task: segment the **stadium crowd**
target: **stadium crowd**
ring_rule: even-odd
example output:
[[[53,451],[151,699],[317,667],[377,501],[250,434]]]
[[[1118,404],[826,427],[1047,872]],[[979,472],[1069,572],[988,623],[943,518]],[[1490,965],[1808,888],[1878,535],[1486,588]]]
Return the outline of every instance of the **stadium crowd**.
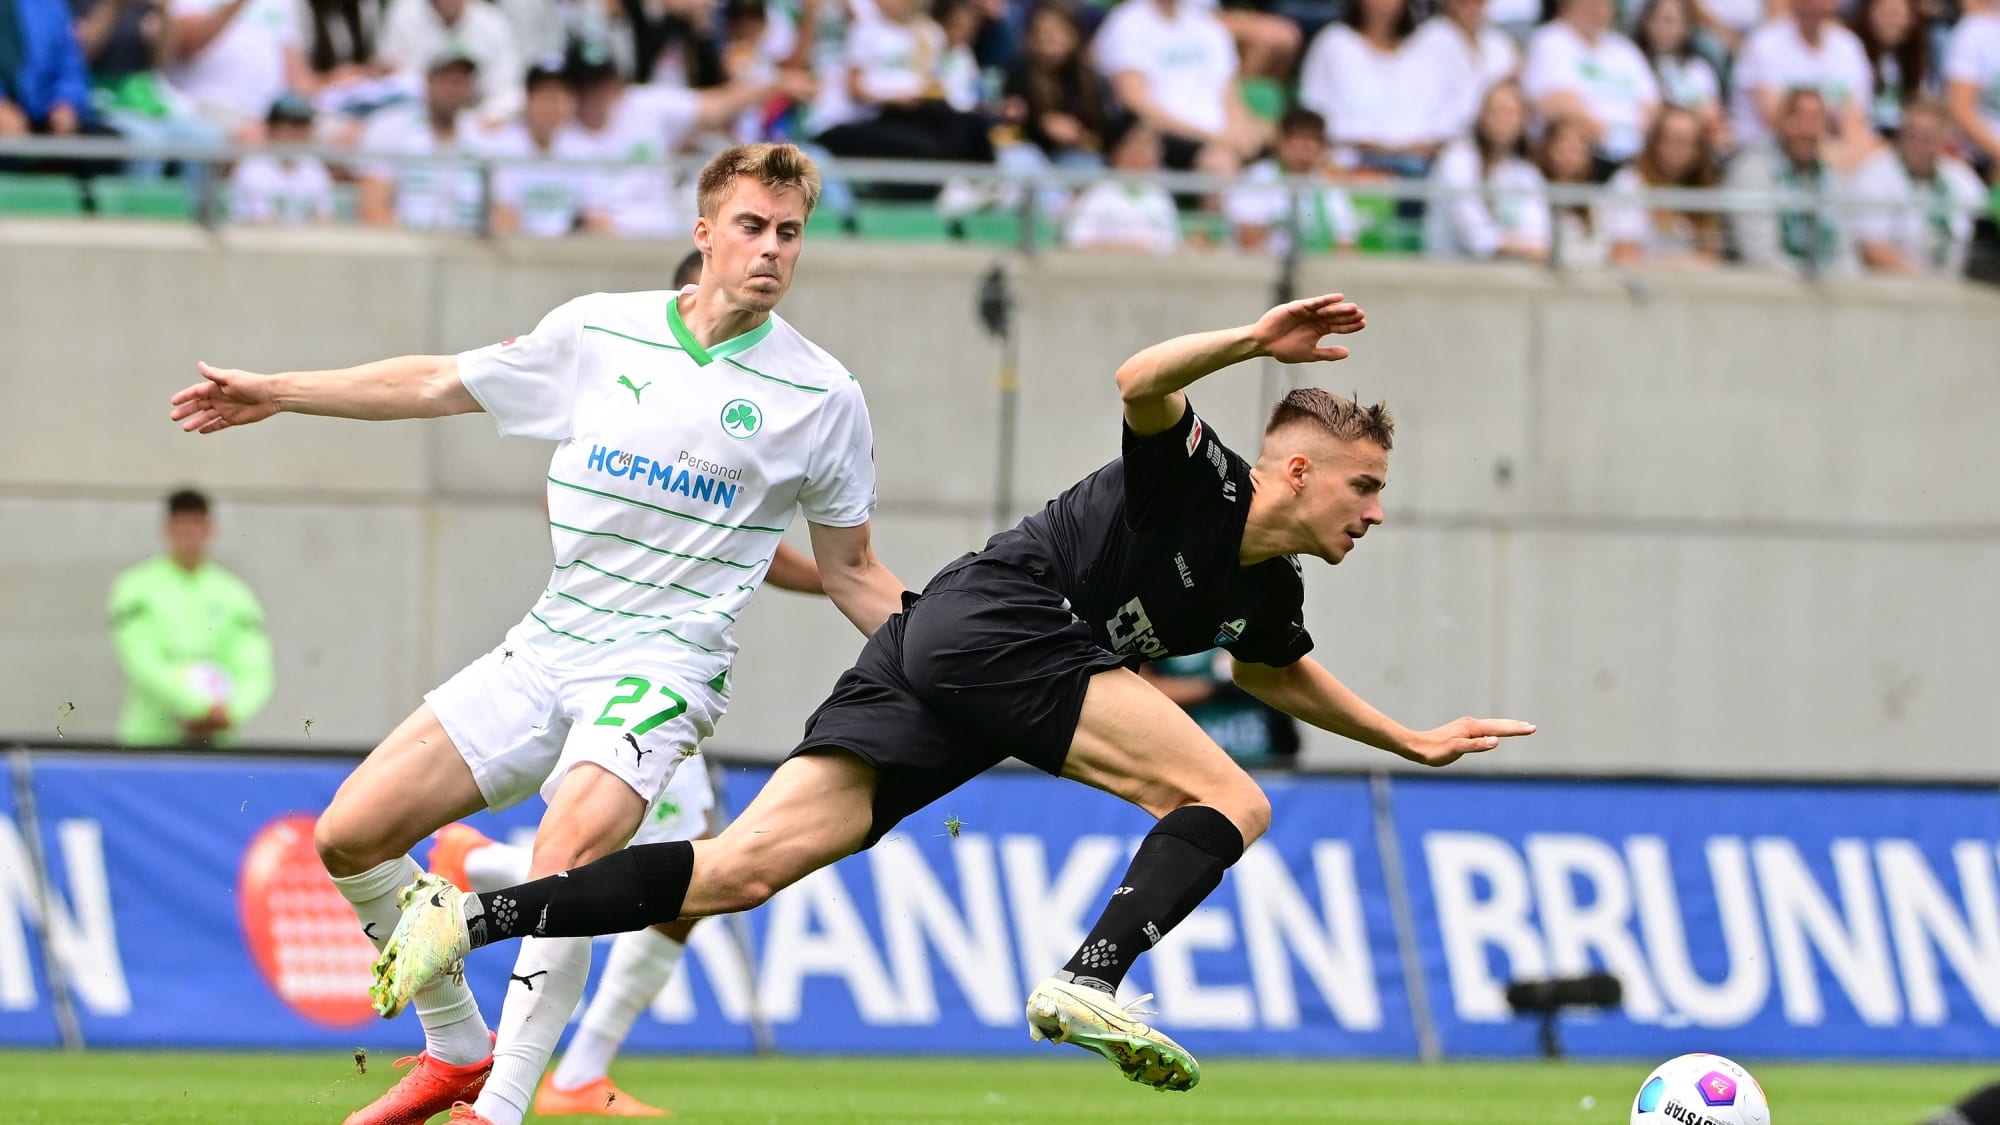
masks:
[[[1791,272],[1961,273],[2000,163],[2000,0],[1806,0],[1552,0],[1337,0],[1125,0],[1109,5],[1003,0],[0,0],[0,134],[105,134],[189,146],[315,143],[336,157],[256,156],[230,170],[229,210],[238,221],[331,222],[343,197],[361,222],[544,235],[679,235],[692,220],[692,193],[666,169],[734,140],[789,140],[833,156],[951,161],[965,170],[941,189],[832,184],[826,208],[850,216],[854,196],[924,199],[948,220],[1017,206],[1019,189],[979,169],[1110,168],[1138,174],[1040,198],[1070,245],[1168,253],[1191,240],[1233,243],[1254,251],[1353,249],[1376,226],[1422,232],[1403,247],[1442,257],[1708,265],[1730,260]],[[1793,208],[1731,215],[1643,206],[1646,188],[1792,189]],[[1231,177],[1238,186],[1213,198],[1175,196],[1142,176],[1163,167]],[[1551,205],[1549,186],[1603,184],[1592,206]],[[1430,182],[1439,192],[1429,204],[1381,191],[1387,181]],[[181,171],[156,160],[123,169],[144,177]],[[488,182],[466,156],[506,160]],[[1286,176],[1323,183],[1295,196]]]

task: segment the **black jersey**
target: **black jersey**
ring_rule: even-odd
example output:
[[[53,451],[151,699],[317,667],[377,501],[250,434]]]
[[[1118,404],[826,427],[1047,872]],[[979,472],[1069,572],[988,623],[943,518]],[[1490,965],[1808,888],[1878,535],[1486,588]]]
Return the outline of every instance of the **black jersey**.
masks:
[[[978,556],[1017,565],[1063,595],[1100,646],[1137,662],[1223,647],[1242,661],[1287,666],[1311,651],[1312,641],[1302,621],[1303,583],[1295,558],[1279,557],[1246,568],[1238,560],[1252,488],[1249,464],[1222,443],[1190,406],[1179,421],[1163,433],[1141,438],[1125,427],[1122,456],[1079,482],[1019,525],[992,538]]]

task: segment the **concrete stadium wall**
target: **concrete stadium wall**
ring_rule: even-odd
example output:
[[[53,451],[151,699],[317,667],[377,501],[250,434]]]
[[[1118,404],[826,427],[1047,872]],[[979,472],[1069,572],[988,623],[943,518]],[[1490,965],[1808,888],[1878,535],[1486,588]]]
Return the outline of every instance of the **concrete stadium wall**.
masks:
[[[1391,401],[1400,419],[1385,526],[1339,570],[1307,566],[1320,659],[1391,714],[1424,726],[1470,712],[1533,718],[1543,733],[1469,768],[1679,773],[1995,777],[1979,700],[2000,675],[2000,498],[1989,436],[2000,424],[2000,296],[1957,286],[1858,284],[1816,290],[1759,276],[1611,278],[1364,260],[1313,264],[1305,290],[1344,289],[1370,310],[1350,362],[1307,373],[1266,365],[1219,376],[1194,395],[1210,424],[1246,452],[1270,395],[1295,374]],[[160,495],[187,481],[221,497],[219,555],[263,596],[279,655],[278,694],[247,736],[273,743],[374,741],[441,678],[494,642],[540,588],[549,558],[538,498],[546,447],[494,437],[486,418],[373,425],[300,417],[207,439],[181,435],[164,410],[197,358],[254,369],[336,366],[406,351],[454,351],[520,332],[576,292],[657,287],[678,254],[666,245],[475,245],[360,232],[224,232],[110,224],[0,224],[0,590],[0,733],[109,735],[122,691],[102,614],[110,578],[155,546]],[[881,555],[913,585],[995,529],[999,356],[972,313],[978,278],[996,259],[969,249],[813,245],[786,315],[848,364],[866,386],[878,438]],[[1140,259],[1057,255],[1009,262],[1022,292],[1017,516],[1116,452],[1115,364],[1151,339],[1252,317],[1270,302],[1270,266],[1231,258]],[[737,697],[717,742],[741,751],[779,754],[859,643],[833,608],[771,591],[743,621]],[[1315,763],[1380,764],[1379,753],[1317,735],[1307,751]]]

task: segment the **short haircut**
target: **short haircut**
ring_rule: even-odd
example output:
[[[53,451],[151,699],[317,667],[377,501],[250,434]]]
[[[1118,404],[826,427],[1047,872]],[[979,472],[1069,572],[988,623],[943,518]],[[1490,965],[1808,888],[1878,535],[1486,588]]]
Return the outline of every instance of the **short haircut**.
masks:
[[[1952,122],[1949,112],[1944,104],[1930,97],[1919,95],[1905,99],[1902,109],[1905,120],[1913,116],[1927,116],[1937,123],[1950,129]]]
[[[698,282],[703,264],[703,257],[699,250],[695,250],[688,253],[677,266],[674,273],[672,283],[677,290]]]
[[[561,59],[539,61],[526,71],[524,85],[525,91],[531,94],[544,86],[557,85],[566,87],[570,85],[570,74]]]
[[[205,494],[193,488],[182,488],[173,492],[167,497],[166,506],[169,517],[183,514],[206,515],[210,510],[210,502]]]
[[[1266,437],[1293,425],[1310,424],[1336,439],[1349,442],[1366,439],[1375,442],[1387,452],[1393,445],[1394,420],[1386,404],[1379,402],[1364,407],[1357,398],[1341,398],[1319,388],[1301,388],[1288,392],[1274,408],[1265,430]]]
[[[1785,90],[1782,96],[1780,111],[1780,116],[1788,115],[1795,111],[1802,100],[1810,99],[1818,103],[1822,114],[1826,111],[1826,100],[1821,90],[1812,86],[1794,86]]]
[[[1285,111],[1277,122],[1276,133],[1280,136],[1299,134],[1310,134],[1323,139],[1327,136],[1327,124],[1323,115],[1311,109],[1295,105]]]
[[[750,177],[772,191],[795,190],[804,196],[806,215],[811,216],[821,196],[822,182],[816,163],[795,145],[779,143],[755,143],[732,146],[710,160],[700,174],[697,184],[699,215],[713,220],[738,179]]]

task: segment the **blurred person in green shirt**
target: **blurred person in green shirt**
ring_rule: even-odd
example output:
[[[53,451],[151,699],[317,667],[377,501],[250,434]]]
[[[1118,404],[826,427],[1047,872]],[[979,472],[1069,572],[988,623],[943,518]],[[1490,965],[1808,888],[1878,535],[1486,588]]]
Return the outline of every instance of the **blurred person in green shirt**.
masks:
[[[260,605],[245,583],[207,558],[214,528],[206,496],[185,488],[167,498],[166,551],[121,573],[112,586],[109,609],[117,656],[129,683],[118,735],[124,745],[158,745],[222,741],[265,706],[272,688],[272,657]]]
[[[1240,764],[1246,767],[1288,767],[1294,763],[1300,746],[1296,722],[1287,714],[1274,710],[1236,686],[1231,675],[1228,654],[1220,648],[1203,653],[1165,658],[1140,666],[1140,674],[1191,716],[1206,734]]]

